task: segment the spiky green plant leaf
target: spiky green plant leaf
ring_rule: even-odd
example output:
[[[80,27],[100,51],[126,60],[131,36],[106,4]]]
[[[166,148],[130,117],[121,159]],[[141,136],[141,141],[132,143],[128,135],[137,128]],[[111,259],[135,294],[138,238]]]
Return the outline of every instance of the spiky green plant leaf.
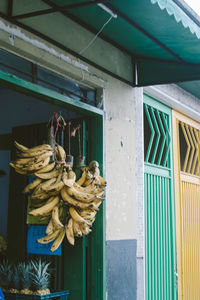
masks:
[[[43,263],[40,258],[40,260],[31,262],[33,269],[31,273],[33,285],[35,290],[43,290],[48,288],[50,284],[50,274],[48,271],[48,267],[51,264],[43,261]]]
[[[21,274],[19,264],[18,264],[13,267],[12,280],[12,288],[17,289],[15,290],[20,290],[21,288],[21,282],[20,278]]]
[[[0,265],[0,286],[6,289],[11,287],[12,283],[12,278],[13,272],[12,267],[13,267],[11,263],[7,260],[4,260]]]
[[[31,288],[32,284],[32,277],[31,275],[32,267],[30,263],[21,262],[19,265],[20,275],[21,288],[24,290],[29,289]]]

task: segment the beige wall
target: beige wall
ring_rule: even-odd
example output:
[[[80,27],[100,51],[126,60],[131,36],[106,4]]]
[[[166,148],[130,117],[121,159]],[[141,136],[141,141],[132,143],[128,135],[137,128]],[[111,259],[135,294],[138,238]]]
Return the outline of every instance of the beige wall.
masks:
[[[0,19],[0,46],[48,68],[70,78],[83,81],[82,83],[99,89],[103,96],[104,101],[105,119],[105,160],[106,176],[108,183],[106,194],[106,240],[132,239],[136,238],[136,197],[135,158],[136,154],[135,147],[135,101],[133,88],[105,74],[46,42],[38,38],[23,30],[19,30],[14,26]],[[106,62],[107,66],[114,71],[117,69],[118,74],[124,73],[127,78],[130,78],[129,62],[129,58],[118,50],[98,38],[88,54],[91,59],[98,56],[98,61],[102,66]],[[67,43],[68,47],[74,48],[80,46],[81,49],[84,43],[78,44],[74,38],[74,35],[78,41],[80,37],[86,40],[91,34],[75,24],[71,21],[67,20],[69,27],[66,35],[62,34],[62,40]],[[112,53],[115,60],[115,64],[110,58]],[[53,18],[50,19],[45,22],[52,22]],[[15,35],[11,39],[10,32]],[[69,37],[70,31],[73,36]]]

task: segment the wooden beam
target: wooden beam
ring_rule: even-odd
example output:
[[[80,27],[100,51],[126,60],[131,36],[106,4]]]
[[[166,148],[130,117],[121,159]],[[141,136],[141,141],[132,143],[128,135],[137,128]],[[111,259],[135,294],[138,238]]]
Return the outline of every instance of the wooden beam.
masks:
[[[13,0],[8,0],[7,7],[7,14],[10,18],[12,16],[13,10]]]

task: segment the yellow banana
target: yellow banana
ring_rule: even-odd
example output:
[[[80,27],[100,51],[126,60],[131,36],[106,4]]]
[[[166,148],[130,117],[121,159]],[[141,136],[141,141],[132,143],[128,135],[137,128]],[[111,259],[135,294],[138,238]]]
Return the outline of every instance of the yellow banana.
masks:
[[[96,185],[92,186],[93,185],[85,187],[81,186],[76,182],[75,182],[73,186],[76,189],[80,192],[93,194],[97,194],[103,191],[103,189],[95,186]]]
[[[101,205],[102,201],[101,199],[95,199],[93,204],[97,207],[97,208]]]
[[[73,228],[74,236],[81,237],[82,235],[82,230],[81,232],[80,227],[78,223],[74,220],[73,221]]]
[[[49,213],[48,215],[42,216],[39,217],[40,221],[49,221],[50,217]]]
[[[47,187],[45,190],[47,193],[54,192],[58,192],[63,188],[64,184],[61,180],[60,182],[53,184]]]
[[[46,234],[49,234],[53,233],[54,229],[54,226],[52,218],[51,218],[46,228]]]
[[[14,141],[14,144],[16,148],[20,151],[26,151],[30,149],[21,144],[16,141]]]
[[[82,235],[87,235],[92,231],[88,225],[86,224],[80,224],[80,230],[82,231]]]
[[[90,209],[86,210],[80,212],[81,217],[82,217],[86,220],[93,220],[94,219],[96,215],[96,211],[94,211]]]
[[[68,175],[68,179],[70,179],[74,180],[74,183],[76,179],[76,175],[74,171],[73,170],[69,170]]]
[[[16,159],[15,161],[15,165],[20,168],[21,167],[25,166],[30,163],[35,161],[32,159],[34,158],[19,158],[21,159]]]
[[[60,166],[58,169],[58,173],[57,178],[55,184],[56,182],[56,184],[61,182],[62,177],[63,173],[63,166]]]
[[[44,200],[49,198],[49,194],[45,193],[46,192],[43,192],[39,193],[33,195],[32,193],[31,197],[31,201],[40,200]]]
[[[85,187],[92,185],[94,185],[94,181],[93,183],[94,179],[92,174],[89,170],[85,170],[86,174],[86,176],[85,180],[82,185]]]
[[[74,220],[78,223],[81,224],[85,224],[89,225],[89,223],[83,218],[82,218],[76,210],[75,208],[71,207],[69,208],[69,212],[73,220]]]
[[[87,170],[86,173],[86,179],[93,179],[93,174],[89,171],[91,170]]]
[[[71,245],[74,245],[75,241],[74,239],[73,226],[73,222],[72,218],[70,218],[67,225],[65,227],[65,231],[67,239]]]
[[[43,191],[40,193],[36,193],[38,194],[31,195],[31,198],[33,201],[37,199],[40,200],[38,199],[42,200],[46,200],[47,203],[50,202],[50,199],[48,199],[54,196],[58,196],[60,194],[56,191],[52,192],[48,192],[48,193]]]
[[[96,218],[86,218],[86,219],[88,222],[91,227],[93,223],[94,223],[95,219]]]
[[[9,162],[10,166],[14,168],[16,172],[22,175],[28,175],[28,172],[25,170],[20,169],[22,168],[17,168],[15,164],[13,163],[15,162],[10,162],[10,164]]]
[[[97,196],[93,194],[85,193],[78,191],[76,188],[72,187],[67,187],[67,189],[66,190],[69,195],[75,198],[80,201],[87,203],[88,203],[94,200],[94,199],[99,196]]]
[[[96,161],[94,160],[90,162],[88,166],[90,170],[91,169],[99,168],[99,163]]]
[[[63,170],[62,178],[61,179],[64,184],[65,185],[69,187],[73,186],[74,182],[74,180],[73,179],[69,179],[68,176],[68,172],[67,174],[66,169]]]
[[[99,210],[98,205],[97,206],[95,202],[91,203],[90,202],[90,207],[88,207],[94,210],[97,211]]]
[[[94,178],[96,178],[100,175],[100,171],[98,167],[96,167],[91,170],[90,171],[92,174]]]
[[[58,235],[60,231],[60,229],[58,229],[53,232],[49,234],[44,237],[41,238],[36,241],[43,244],[51,243],[49,242],[51,242],[56,239],[56,238]]]
[[[46,204],[50,203],[55,196],[59,196],[56,194],[54,195],[50,194],[50,197],[47,199],[45,199],[45,204]]]
[[[52,183],[47,185],[43,185],[42,189],[47,192],[49,193],[50,192],[58,192],[62,189],[64,185],[63,181],[61,181],[62,176],[63,172],[63,167],[60,167],[60,169],[58,169],[59,174],[58,174],[57,178],[53,178],[55,179],[55,182]]]
[[[50,179],[49,179],[44,182],[43,182],[39,185],[38,185],[37,189],[38,193],[40,191],[47,191],[50,185],[51,186],[54,182],[55,184],[56,178],[52,178]]]
[[[35,216],[40,216],[46,214],[51,211],[52,211],[55,206],[59,203],[59,198],[57,195],[56,197],[52,197],[52,201],[46,204],[41,207],[31,211],[31,212],[28,213],[32,215]]]
[[[64,205],[60,206],[59,211],[59,218],[62,217],[63,213],[63,206]]]
[[[65,161],[66,159],[66,153],[63,147],[58,144],[57,143],[56,148],[57,152],[56,153],[58,157],[57,157],[59,161]]]
[[[78,179],[76,183],[80,185],[81,187],[83,185],[86,179],[86,171],[84,170],[80,178],[81,179]]]
[[[32,190],[42,182],[43,181],[39,178],[36,178],[35,180],[26,186],[23,192],[26,193],[30,192]]]
[[[46,150],[41,150],[43,151],[28,152],[17,152],[17,156],[21,158],[19,159],[21,159],[30,158],[28,159],[38,158],[38,156],[39,156],[46,153],[48,151]]]
[[[66,187],[62,188],[61,193],[62,198],[64,202],[68,203],[70,205],[77,207],[81,209],[94,208],[94,204],[92,203],[84,203],[74,199],[66,192],[65,188]]]
[[[99,182],[100,180],[100,185],[103,187],[105,187],[107,184],[106,180],[102,177],[99,175],[98,178]]]
[[[58,176],[59,172],[59,171],[58,169],[54,169],[53,171],[45,173],[37,173],[36,171],[35,176],[37,176],[38,178],[45,179],[50,179]]]
[[[55,206],[52,211],[52,220],[55,227],[56,228],[60,228],[65,226],[61,223],[61,222],[59,218],[59,210],[58,206]]]
[[[49,156],[43,160],[39,162],[25,167],[26,170],[29,171],[36,172],[40,169],[47,165],[48,165],[48,164],[50,160],[50,156]]]
[[[40,200],[36,202],[34,201],[36,200],[32,201],[31,199],[30,206],[30,210],[38,208],[46,204],[46,200]]]
[[[50,250],[53,252],[58,249],[58,248],[62,242],[65,236],[65,230],[66,229],[62,228],[59,233],[52,245]]]
[[[24,149],[23,150],[22,147],[20,148],[22,149],[19,149],[18,146],[19,148],[19,143],[17,146],[16,144],[14,145],[18,148],[19,151],[28,153],[40,151],[46,150],[44,151],[52,151],[52,147],[48,144],[44,144],[40,145],[30,148],[24,147],[26,146],[21,145],[20,146],[22,146],[23,146]],[[26,149],[24,148],[28,148]]]
[[[48,164],[51,156],[52,156],[52,153],[53,152],[49,151],[36,158],[29,159],[29,162],[25,163],[26,164],[21,164],[21,166],[28,169],[29,170],[36,170],[42,168],[39,166],[42,162],[43,163],[47,161],[48,162],[44,165],[47,165]],[[18,167],[17,163],[16,164]],[[24,158],[23,160],[25,160]],[[43,168],[43,165],[42,166]]]
[[[43,168],[42,168],[36,172],[38,173],[36,174],[46,173],[54,169],[55,165],[55,162],[53,162],[47,165]]]
[[[53,153],[52,151],[48,151],[42,154],[37,157],[36,157],[29,159],[29,160],[26,165],[27,165],[27,167],[37,164],[42,161],[46,159],[48,157],[50,157],[54,154]],[[23,159],[19,159],[21,160],[25,160],[25,158]]]

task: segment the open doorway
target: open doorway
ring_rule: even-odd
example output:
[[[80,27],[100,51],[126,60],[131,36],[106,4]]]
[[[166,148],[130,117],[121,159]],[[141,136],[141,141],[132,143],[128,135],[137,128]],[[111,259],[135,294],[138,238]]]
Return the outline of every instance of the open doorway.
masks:
[[[14,250],[16,255],[27,255],[26,242],[27,225],[24,216],[24,202],[27,199],[20,199],[22,205],[16,205],[16,210],[13,212],[13,206],[9,202],[12,187],[10,186],[11,176],[9,165],[13,144],[13,132],[17,131],[22,142],[27,139],[29,146],[33,146],[36,140],[31,145],[30,132],[37,127],[37,134],[42,136],[43,132],[38,129],[40,125],[48,122],[53,112],[60,112],[65,120],[83,120],[85,125],[84,131],[85,145],[88,144],[85,149],[88,162],[91,159],[99,160],[101,171],[103,170],[103,112],[96,108],[84,103],[80,103],[43,87],[39,87],[35,84],[29,83],[16,77],[12,77],[7,73],[0,71],[1,82],[0,93],[0,100],[1,106],[0,117],[0,161],[3,174],[0,180],[0,184],[2,192],[2,202],[0,234],[2,234],[8,239],[11,249],[11,254]],[[61,258],[55,257],[54,262],[56,269],[55,287],[60,288],[70,289],[73,296],[71,299],[95,299],[94,295],[104,293],[105,269],[104,230],[104,206],[102,206],[99,212],[92,234],[87,239],[81,239],[73,250],[67,246],[64,250],[64,254]],[[25,139],[23,133],[20,136],[20,131],[23,132],[22,128],[26,128],[29,132]],[[12,233],[18,223],[18,232],[20,236]],[[73,271],[73,278],[70,276]],[[96,286],[92,290],[91,286]],[[14,249],[11,248],[14,243]]]

